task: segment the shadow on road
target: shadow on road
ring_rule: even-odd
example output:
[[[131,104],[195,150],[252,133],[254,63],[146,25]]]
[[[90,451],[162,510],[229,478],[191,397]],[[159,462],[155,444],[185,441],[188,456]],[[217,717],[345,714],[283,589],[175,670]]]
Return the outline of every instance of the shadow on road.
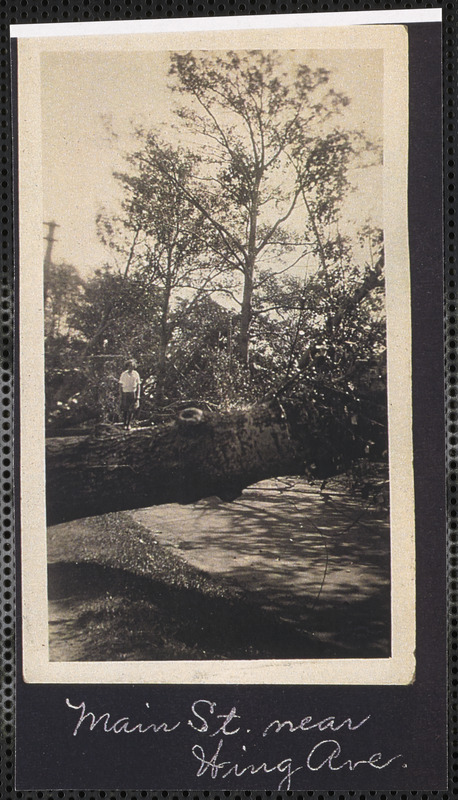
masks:
[[[172,587],[118,570],[93,564],[69,564],[55,563],[48,567],[50,618],[50,660],[104,661],[112,660],[240,659],[261,658],[317,658],[339,656],[338,649],[326,645],[265,611],[242,600],[206,596],[196,589]]]
[[[300,477],[267,480],[248,488],[238,499],[228,503],[214,497],[189,505],[171,504],[77,520],[48,528],[50,660],[106,660],[382,658],[390,657],[390,532],[387,514],[344,492],[324,493]]]

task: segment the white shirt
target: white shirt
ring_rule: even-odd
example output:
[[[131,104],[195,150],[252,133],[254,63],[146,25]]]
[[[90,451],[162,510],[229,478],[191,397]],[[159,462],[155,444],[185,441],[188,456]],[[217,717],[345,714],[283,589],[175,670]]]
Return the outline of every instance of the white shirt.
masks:
[[[123,392],[136,392],[137,388],[139,388],[141,383],[139,374],[136,370],[129,371],[125,370],[121,375],[119,381]]]

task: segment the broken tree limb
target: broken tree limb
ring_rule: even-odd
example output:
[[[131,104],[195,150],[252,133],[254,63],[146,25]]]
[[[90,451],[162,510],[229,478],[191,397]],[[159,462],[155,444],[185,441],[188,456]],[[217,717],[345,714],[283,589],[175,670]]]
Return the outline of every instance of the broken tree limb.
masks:
[[[330,408],[297,401],[282,404],[274,400],[267,404],[254,406],[247,410],[221,414],[204,411],[201,415],[180,413],[174,422],[155,427],[126,432],[112,426],[103,427],[90,436],[47,440],[46,466],[47,512],[49,524],[115,511],[173,502],[193,502],[206,496],[217,495],[224,499],[233,499],[247,486],[264,479],[287,474],[312,474],[320,478],[331,476],[363,454],[368,432],[346,423],[338,403],[347,411],[344,398],[335,400]]]
[[[190,424],[183,419],[149,430],[115,431],[104,435],[53,439],[47,441],[47,511],[50,524],[75,518],[124,509],[170,502],[190,502],[209,495],[236,496],[247,485],[263,478],[296,471],[299,461],[299,451],[281,409],[277,406],[224,415],[214,415],[206,412],[198,424]]]

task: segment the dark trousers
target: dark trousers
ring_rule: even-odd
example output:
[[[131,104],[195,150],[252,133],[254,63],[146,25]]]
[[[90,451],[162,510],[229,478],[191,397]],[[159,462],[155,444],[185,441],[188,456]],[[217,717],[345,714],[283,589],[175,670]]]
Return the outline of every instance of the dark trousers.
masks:
[[[136,396],[134,392],[122,392],[121,399],[121,410],[123,414],[123,423],[125,427],[129,427],[130,425],[135,407],[136,400]]]

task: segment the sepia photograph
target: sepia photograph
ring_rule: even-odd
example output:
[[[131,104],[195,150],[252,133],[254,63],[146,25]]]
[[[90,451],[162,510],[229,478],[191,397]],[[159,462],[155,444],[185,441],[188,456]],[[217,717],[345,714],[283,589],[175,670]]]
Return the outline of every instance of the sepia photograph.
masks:
[[[103,37],[56,37],[19,41],[19,130],[40,173],[32,188],[19,161],[21,253],[22,370],[27,374],[23,408],[29,399],[27,453],[43,471],[32,478],[40,512],[23,531],[25,676],[37,680],[138,678],[137,661],[160,681],[189,680],[256,681],[256,669],[280,665],[279,682],[318,681],[329,665],[336,681],[350,681],[354,663],[358,682],[409,682],[414,666],[415,606],[407,201],[407,95],[406,38],[402,26],[356,26],[352,29],[271,30]]]

